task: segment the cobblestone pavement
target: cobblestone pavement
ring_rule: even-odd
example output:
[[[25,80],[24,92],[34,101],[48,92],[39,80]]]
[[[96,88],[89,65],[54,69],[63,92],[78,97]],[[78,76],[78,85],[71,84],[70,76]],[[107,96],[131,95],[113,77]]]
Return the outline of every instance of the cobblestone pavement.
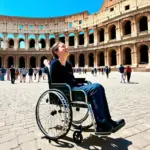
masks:
[[[150,150],[150,73],[133,73],[132,78],[133,84],[128,84],[120,83],[120,78],[119,73],[111,73],[109,80],[104,75],[93,76],[90,74],[86,76],[90,81],[95,82],[101,83],[105,87],[109,105],[112,117],[114,119],[124,118],[126,121],[126,126],[122,129],[116,133],[108,137],[97,137],[87,132],[83,134],[84,140],[82,144],[78,145],[75,144],[72,139],[72,132],[70,131],[66,138],[61,140],[57,143],[52,141],[50,144],[48,140],[43,138],[42,139],[43,135],[37,126],[35,118],[35,107],[38,99],[41,94],[49,87],[45,80],[40,83],[21,83],[20,84],[18,80],[13,86],[9,81],[0,82],[0,146],[0,150],[51,150],[66,149],[79,150],[84,149],[99,150]],[[80,75],[80,77],[84,77],[84,75]]]

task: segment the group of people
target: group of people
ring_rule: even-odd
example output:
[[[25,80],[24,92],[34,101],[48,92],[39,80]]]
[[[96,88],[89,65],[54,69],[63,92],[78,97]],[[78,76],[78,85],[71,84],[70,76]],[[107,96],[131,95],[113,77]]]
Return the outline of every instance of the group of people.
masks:
[[[42,76],[44,81],[47,77],[46,69],[45,67],[43,68],[37,67],[39,68],[33,68],[31,67],[28,69],[24,67],[20,68],[14,68],[13,64],[11,67],[12,68],[4,69],[4,68],[0,70],[3,70],[3,82],[4,80],[5,75],[7,76],[7,80],[11,80],[11,83],[14,84],[16,79],[17,81],[19,76],[20,77],[19,80],[20,78],[20,83],[24,82],[25,84],[26,80],[27,74],[29,77],[29,83],[33,82],[33,77],[34,75],[34,80],[38,80],[39,83],[41,79],[42,78]]]

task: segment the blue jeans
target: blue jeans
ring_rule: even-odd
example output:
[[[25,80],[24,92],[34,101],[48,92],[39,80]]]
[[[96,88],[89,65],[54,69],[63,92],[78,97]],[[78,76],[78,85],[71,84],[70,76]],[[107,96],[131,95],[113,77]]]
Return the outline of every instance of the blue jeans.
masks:
[[[89,103],[91,103],[91,104],[95,118],[97,123],[98,123],[103,119],[111,119],[111,118],[107,102],[105,94],[105,91],[103,86],[99,84],[95,83],[96,84],[92,84],[81,86],[77,86],[72,88],[72,90],[83,90],[87,93],[88,97]]]

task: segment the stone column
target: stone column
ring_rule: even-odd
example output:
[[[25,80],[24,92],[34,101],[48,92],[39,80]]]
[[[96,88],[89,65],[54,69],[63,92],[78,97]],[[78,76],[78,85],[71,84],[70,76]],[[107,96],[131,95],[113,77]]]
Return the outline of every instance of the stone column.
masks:
[[[94,59],[95,57],[94,61],[94,65],[95,69],[97,66],[97,51],[95,49],[94,54]]]
[[[84,54],[85,58],[85,68],[88,68],[88,52],[85,52],[85,56]]]
[[[95,47],[98,43],[98,30],[95,26],[94,28],[94,45]]]
[[[137,28],[137,26],[135,16],[133,16],[132,23],[131,22],[131,26],[132,34],[131,32],[132,36],[131,34],[132,37],[137,36],[137,31],[138,33]]]
[[[44,35],[46,36],[46,50],[48,51],[50,47],[50,45],[49,34]]]
[[[121,40],[121,34],[120,31],[121,33],[120,26],[120,22],[118,20],[116,28],[116,40]]]
[[[28,34],[24,34],[25,36],[25,49],[28,50],[29,48],[29,47]]]
[[[84,31],[84,47],[88,47],[87,46],[89,42],[89,31],[90,30],[86,29]]]
[[[57,32],[55,35],[55,42],[59,42],[59,34]]]
[[[4,37],[4,45],[3,49],[6,50],[7,48],[7,36],[8,34],[7,33],[3,33]]]
[[[123,65],[123,61],[122,54],[123,56],[122,51],[122,50],[120,46],[118,46],[117,55],[117,67],[119,67],[122,63]]]
[[[69,46],[69,33],[67,31],[65,34],[65,44],[68,48]]]
[[[75,53],[75,59],[76,63],[75,64],[75,68],[78,68],[79,66],[79,64],[78,53]]]
[[[109,27],[105,26],[104,33],[104,39],[105,37],[104,43],[108,43],[109,39],[108,28]]]
[[[138,57],[136,44],[133,44],[133,48],[131,53],[132,61],[132,67],[137,67],[138,63]]]
[[[106,49],[104,50],[105,62],[105,66],[109,66],[109,56],[108,49]]]
[[[39,42],[38,37],[39,39],[39,34],[35,34],[36,39],[35,40],[35,48],[38,52],[39,48]]]
[[[148,33],[150,33],[150,15],[148,15]]]
[[[26,66],[25,64],[26,68],[28,68],[30,67],[30,57],[31,56],[27,55],[26,60]]]
[[[14,65],[17,69],[19,67],[18,62],[18,55],[17,54],[14,58],[14,60],[15,58]]]
[[[74,48],[77,48],[78,46],[78,39],[79,37],[78,36],[79,34],[76,30],[75,35],[75,39],[74,37],[75,43]]]
[[[17,50],[18,48],[18,38],[17,40],[18,34],[16,32],[14,35],[15,39],[14,37],[14,50]]]

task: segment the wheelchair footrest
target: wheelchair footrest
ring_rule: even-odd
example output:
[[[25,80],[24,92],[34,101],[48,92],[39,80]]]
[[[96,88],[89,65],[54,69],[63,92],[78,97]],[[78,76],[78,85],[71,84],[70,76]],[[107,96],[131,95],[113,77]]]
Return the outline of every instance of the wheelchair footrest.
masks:
[[[99,136],[103,135],[107,135],[105,136],[110,135],[111,135],[111,132],[95,132],[95,135],[98,135],[96,136],[101,135]]]

